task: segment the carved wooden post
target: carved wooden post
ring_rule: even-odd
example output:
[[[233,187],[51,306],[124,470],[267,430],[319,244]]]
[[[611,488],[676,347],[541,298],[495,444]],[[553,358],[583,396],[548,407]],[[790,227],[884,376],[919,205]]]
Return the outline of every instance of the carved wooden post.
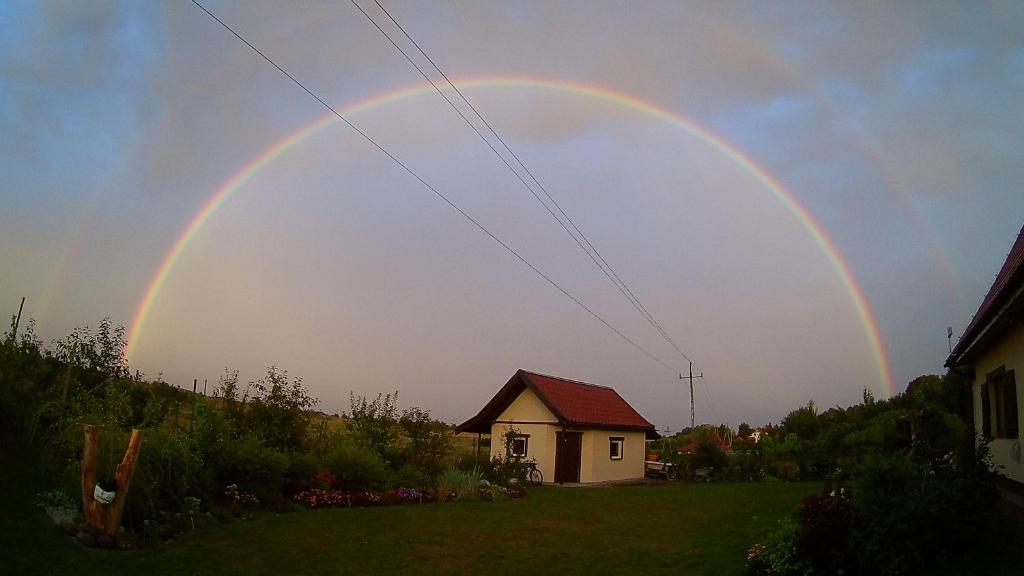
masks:
[[[137,462],[141,444],[141,432],[137,429],[132,430],[127,448],[122,462],[117,466],[115,474],[116,488],[114,499],[110,504],[103,504],[95,499],[94,494],[96,483],[96,463],[98,455],[98,429],[92,425],[85,425],[85,446],[82,464],[82,493],[85,519],[87,524],[103,533],[114,536],[120,523],[126,501],[131,479]]]

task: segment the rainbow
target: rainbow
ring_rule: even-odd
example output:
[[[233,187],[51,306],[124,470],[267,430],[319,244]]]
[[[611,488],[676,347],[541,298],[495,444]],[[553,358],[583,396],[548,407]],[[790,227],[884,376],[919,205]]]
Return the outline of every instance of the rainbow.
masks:
[[[895,394],[890,367],[878,326],[862,290],[836,247],[810,213],[767,171],[735,146],[713,132],[674,112],[631,95],[598,86],[552,79],[502,76],[461,78],[454,82],[461,88],[509,88],[546,90],[582,96],[614,104],[676,126],[720,152],[766,187],[787,209],[806,230],[825,255],[844,285],[867,337],[884,393],[889,397]],[[126,355],[130,358],[134,353],[154,303],[175,265],[190,243],[216,211],[265,166],[302,141],[339,120],[332,113],[298,129],[263,151],[219,187],[203,204],[163,257],[138,304],[129,329]],[[376,94],[339,109],[340,114],[350,117],[365,111],[431,93],[434,89],[429,83],[423,82]]]

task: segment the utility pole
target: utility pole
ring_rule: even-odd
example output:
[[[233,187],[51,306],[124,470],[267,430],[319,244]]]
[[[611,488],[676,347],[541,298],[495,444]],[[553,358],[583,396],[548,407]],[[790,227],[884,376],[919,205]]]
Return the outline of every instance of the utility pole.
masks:
[[[953,334],[953,329],[950,325],[948,328],[947,326],[947,339],[949,348],[949,352],[951,355],[952,349],[951,339]]]
[[[688,379],[689,381],[690,400],[691,416],[691,431],[695,425],[694,392],[693,391],[693,378],[703,378],[703,372],[701,371],[698,376],[694,376],[692,372],[692,360],[689,364],[689,375],[684,377],[681,373],[679,376],[679,380]]]
[[[25,297],[23,297],[20,304],[17,315],[12,328],[12,332],[11,339],[12,343],[16,345],[17,341],[17,334],[24,305],[25,301]]]

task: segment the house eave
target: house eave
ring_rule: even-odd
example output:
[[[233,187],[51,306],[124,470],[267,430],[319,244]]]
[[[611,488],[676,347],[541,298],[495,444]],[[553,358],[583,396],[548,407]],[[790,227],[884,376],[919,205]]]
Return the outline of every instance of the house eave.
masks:
[[[1024,308],[1024,283],[1020,283],[1016,290],[996,312],[992,314],[982,328],[965,335],[949,355],[944,363],[946,368],[968,365],[981,353],[992,338],[1017,321],[1017,317]]]

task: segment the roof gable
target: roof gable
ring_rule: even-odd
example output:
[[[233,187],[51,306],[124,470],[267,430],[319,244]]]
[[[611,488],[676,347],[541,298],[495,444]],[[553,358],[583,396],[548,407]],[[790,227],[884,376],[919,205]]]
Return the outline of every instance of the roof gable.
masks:
[[[458,427],[458,431],[489,433],[492,424],[512,403],[527,388],[533,391],[562,426],[643,431],[655,436],[654,426],[644,418],[634,409],[612,388],[519,370],[478,414]]]
[[[555,423],[559,421],[546,404],[530,387],[523,387],[509,404],[496,418],[499,422],[508,422]]]
[[[992,285],[968,326],[945,362],[947,367],[959,364],[975,343],[986,331],[991,322],[996,319],[1005,305],[1009,303],[1024,283],[1024,227],[1022,227]]]

